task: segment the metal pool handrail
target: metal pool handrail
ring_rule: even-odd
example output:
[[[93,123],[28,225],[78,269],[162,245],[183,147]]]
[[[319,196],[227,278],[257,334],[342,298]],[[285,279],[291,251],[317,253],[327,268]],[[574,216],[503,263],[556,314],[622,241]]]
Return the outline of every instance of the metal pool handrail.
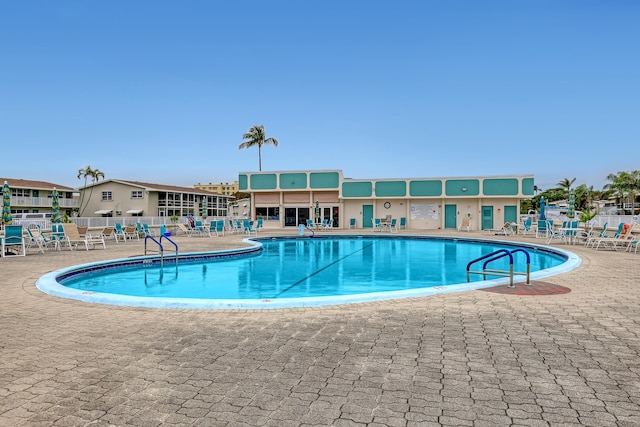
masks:
[[[513,278],[514,274],[522,275],[526,276],[526,285],[530,285],[530,256],[529,252],[522,248],[517,248],[511,251],[504,249],[500,249],[491,253],[478,258],[468,263],[466,268],[467,272],[467,282],[470,282],[470,274],[483,274],[483,280],[486,280],[487,275],[510,277],[510,282],[509,287],[514,288]],[[513,253],[522,251],[526,257],[526,272],[514,272],[514,260]],[[496,260],[506,257],[507,255],[509,258],[509,271],[496,269],[487,269],[488,264]],[[470,269],[473,264],[482,260],[486,260],[483,264],[482,271],[472,271]]]
[[[147,241],[150,240],[156,243],[158,247],[158,253],[162,264],[164,260],[164,252],[165,250],[162,244],[163,238],[170,242],[174,246],[175,256],[175,261],[177,265],[178,259],[178,245],[167,236],[163,235],[160,236],[160,241],[156,240],[153,236],[149,235],[145,236],[144,244],[145,250],[144,254],[147,255]]]

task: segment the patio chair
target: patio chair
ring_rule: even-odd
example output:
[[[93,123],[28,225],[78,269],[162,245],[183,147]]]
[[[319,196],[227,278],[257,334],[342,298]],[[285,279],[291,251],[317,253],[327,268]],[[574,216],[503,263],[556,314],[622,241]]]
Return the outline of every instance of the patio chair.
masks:
[[[225,234],[225,224],[224,220],[217,220],[215,223],[215,228],[216,236],[220,236],[220,233],[223,237]]]
[[[349,229],[356,229],[357,227],[356,218],[350,218],[349,223]]]
[[[533,222],[531,218],[528,218],[519,226],[518,231],[520,232],[524,235],[526,235],[532,232],[532,224]]]
[[[118,243],[118,239],[117,235],[115,231],[115,227],[111,226],[106,226],[98,233],[104,238],[105,242],[108,240],[113,240],[117,243]]]
[[[27,232],[27,236],[25,239],[25,244],[26,246],[25,250],[28,250],[34,247],[38,248],[39,251],[44,254],[44,251],[43,244],[39,238],[37,237],[39,236],[34,235],[31,229],[30,228],[26,228]]]
[[[133,225],[129,225],[125,226],[124,230],[125,238],[128,239],[133,240],[134,238],[138,240],[140,239],[140,234],[136,225],[134,223]]]
[[[546,244],[550,244],[554,239],[561,239],[566,241],[569,225],[569,221],[563,221],[561,227],[556,228],[550,227],[547,232],[547,237]]]
[[[102,244],[103,248],[106,249],[106,245],[104,239],[102,235],[89,235],[81,236],[75,223],[68,223],[63,225],[64,233],[70,249],[77,248],[79,244],[84,244],[86,250],[88,251],[90,246],[93,248],[97,244]]]
[[[487,229],[487,231],[491,234],[506,236],[510,236],[514,234],[517,224],[510,222],[505,222],[501,228],[497,229]]]
[[[406,217],[401,217],[400,220],[399,228],[402,229],[406,229],[407,224],[406,219]]]
[[[5,234],[1,238],[1,245],[2,257],[19,256],[26,256],[26,246],[23,234],[23,229],[22,225],[4,225]],[[17,248],[17,252],[13,251]]]
[[[120,239],[126,242],[127,236],[123,228],[121,223],[114,223],[116,240],[117,242]]]
[[[314,229],[315,227],[315,225],[312,219],[306,219],[306,227],[310,229]]]
[[[263,228],[263,218],[258,218],[256,224],[256,232],[260,232]]]
[[[640,244],[640,239],[637,235],[636,237],[630,239],[626,249],[625,248],[625,252],[630,252],[631,254],[632,248],[637,255],[638,247]]]
[[[41,241],[44,248],[48,248],[52,246],[55,250],[60,250],[60,245],[58,240],[54,239],[51,238],[51,235],[47,235],[47,234],[43,232],[41,227],[38,223],[36,226],[38,230],[38,236]]]
[[[332,230],[333,228],[333,226],[334,220],[332,219],[328,220],[324,220],[327,221],[323,224],[322,228],[326,230]]]
[[[581,241],[585,246],[589,240],[593,237],[594,233],[594,227],[592,224],[588,229],[578,230],[575,237],[574,238],[576,242],[580,242]]]
[[[536,230],[536,238],[545,238],[545,239],[549,236],[552,231],[553,227],[553,221],[549,220],[538,220]]]
[[[397,219],[393,218],[392,219],[389,226],[389,231],[393,233],[394,232],[398,232],[397,221]]]
[[[465,230],[468,232],[470,232],[470,228],[471,226],[469,217],[463,217],[461,222],[459,226],[458,227],[458,232]]]
[[[588,247],[593,246],[595,242],[595,239],[605,237],[607,234],[608,226],[608,222],[605,222],[602,227],[601,232],[596,235],[595,233],[590,236],[585,242],[585,246]]]
[[[210,229],[200,220],[196,220],[195,222],[195,226],[192,233],[197,234],[202,236],[206,235],[210,237],[211,237]]]
[[[634,237],[632,233],[636,224],[629,224],[621,223],[614,235],[610,237],[604,236],[606,237],[595,239],[595,249],[597,250],[601,247],[616,250],[620,247],[624,246],[628,246],[629,242],[634,240]]]
[[[383,231],[383,227],[382,223],[381,218],[374,218],[372,223],[373,230],[371,231]]]
[[[247,218],[245,221],[244,219],[244,230],[245,234],[250,235],[257,235],[257,232],[255,228],[254,229],[253,221],[249,221]]]
[[[217,238],[218,237],[220,236],[220,234],[224,235],[224,220],[211,220],[208,229],[211,234],[215,232]]]
[[[136,232],[138,233],[138,237],[145,237],[146,235],[146,233],[142,224],[138,222],[135,224],[136,228]]]
[[[150,230],[149,227],[150,226],[146,223],[143,223],[142,226],[144,235],[147,236],[151,236],[156,237],[156,234],[154,230]]]
[[[66,238],[63,226],[62,224],[51,224],[51,229],[50,238],[53,240],[57,241],[59,248],[60,248],[64,245],[68,245],[68,241]]]
[[[187,225],[183,223],[177,223],[176,226],[176,234],[184,233],[185,234],[189,237],[191,237],[191,232]]]

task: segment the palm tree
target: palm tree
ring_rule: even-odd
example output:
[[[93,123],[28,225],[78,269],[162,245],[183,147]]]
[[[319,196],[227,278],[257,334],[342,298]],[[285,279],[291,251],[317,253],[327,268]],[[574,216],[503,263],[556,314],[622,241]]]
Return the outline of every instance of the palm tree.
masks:
[[[266,138],[265,134],[264,125],[257,125],[250,128],[248,132],[243,135],[244,142],[239,145],[239,149],[243,149],[252,147],[257,145],[259,153],[259,171],[261,171],[261,149],[262,145],[267,144],[272,144],[277,147],[278,145],[278,140],[272,137]]]
[[[604,189],[612,192],[616,194],[617,202],[619,201],[620,207],[624,209],[624,202],[625,196],[631,199],[635,198],[635,192],[637,191],[640,175],[639,171],[628,172],[622,171],[615,174],[609,174],[606,179],[612,182],[605,185]]]
[[[576,180],[575,176],[574,178],[570,179],[569,178],[565,178],[561,181],[556,184],[561,188],[565,189],[568,193],[570,191],[571,187]]]
[[[94,169],[88,164],[87,167],[78,170],[77,178],[79,179],[84,178],[84,187],[88,186],[87,185],[87,179],[90,177],[93,185],[101,179],[104,179],[104,173],[98,169]],[[92,194],[93,186],[90,189],[89,197],[88,197],[84,206],[83,205],[83,201],[85,192],[81,192],[81,198],[80,202],[78,215],[81,216],[84,210],[87,206]]]

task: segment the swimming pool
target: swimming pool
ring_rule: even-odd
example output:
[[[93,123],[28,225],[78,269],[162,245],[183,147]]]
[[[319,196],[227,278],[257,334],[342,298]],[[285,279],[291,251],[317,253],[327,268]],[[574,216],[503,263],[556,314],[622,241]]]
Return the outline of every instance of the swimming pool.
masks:
[[[38,288],[49,294],[92,302],[120,305],[193,308],[278,308],[298,306],[317,306],[407,297],[480,288],[508,282],[503,278],[483,281],[481,276],[471,275],[471,283],[467,283],[466,263],[501,248],[526,248],[531,255],[532,279],[546,276],[578,266],[580,259],[569,252],[541,246],[475,239],[404,236],[336,236],[316,238],[284,238],[250,239],[254,246],[232,251],[186,254],[176,263],[167,257],[161,265],[157,257],[143,257],[82,265],[56,271],[42,277],[37,284]],[[524,271],[524,257],[515,256],[516,271]],[[508,261],[504,259],[495,263],[495,268],[508,269]]]

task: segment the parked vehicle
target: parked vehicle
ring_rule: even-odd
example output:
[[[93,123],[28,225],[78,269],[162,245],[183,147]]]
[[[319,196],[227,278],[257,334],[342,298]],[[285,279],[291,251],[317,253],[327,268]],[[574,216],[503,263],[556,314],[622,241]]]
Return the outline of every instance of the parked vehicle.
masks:
[[[49,228],[50,224],[50,220],[52,216],[52,213],[15,213],[11,215],[13,219],[13,224],[17,225],[21,225],[25,228],[35,228],[36,225],[39,225],[44,228]]]

